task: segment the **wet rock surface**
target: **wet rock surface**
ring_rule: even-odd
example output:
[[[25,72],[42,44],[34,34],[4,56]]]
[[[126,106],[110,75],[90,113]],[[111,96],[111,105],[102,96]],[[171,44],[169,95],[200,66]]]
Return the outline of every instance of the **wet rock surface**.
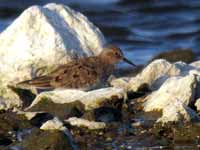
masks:
[[[2,148],[14,143],[19,137],[20,132],[21,132],[25,129],[31,128],[32,126],[26,119],[25,117],[16,114],[11,111],[7,111],[5,112],[1,112],[0,115],[0,148],[2,147]]]
[[[24,150],[22,149],[31,150],[33,149],[38,150],[45,150],[43,149],[56,150],[54,149],[62,150],[66,149],[67,150],[72,150],[72,147],[71,147],[66,135],[63,132],[54,130],[48,131],[44,131],[37,129],[33,129],[31,135],[27,136],[24,141],[20,144],[14,146],[10,146],[10,148],[19,147],[19,149]]]

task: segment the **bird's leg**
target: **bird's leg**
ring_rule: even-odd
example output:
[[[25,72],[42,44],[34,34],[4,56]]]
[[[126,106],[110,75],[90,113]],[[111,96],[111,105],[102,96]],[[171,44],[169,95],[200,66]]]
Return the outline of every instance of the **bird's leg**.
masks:
[[[109,83],[113,82],[111,81],[117,78],[112,74],[111,74],[107,80],[107,83],[110,87],[111,84]]]

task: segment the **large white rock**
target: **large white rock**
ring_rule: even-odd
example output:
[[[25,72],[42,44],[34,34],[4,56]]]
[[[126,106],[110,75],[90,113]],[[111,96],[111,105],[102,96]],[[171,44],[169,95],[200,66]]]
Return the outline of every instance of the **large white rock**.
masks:
[[[61,104],[74,102],[76,101],[80,101],[84,106],[86,110],[89,110],[97,108],[101,106],[102,106],[103,103],[110,101],[118,99],[126,99],[127,97],[125,90],[124,90],[120,88],[113,88],[109,87],[111,88],[105,88],[91,91],[87,92],[78,90],[73,90],[69,89],[63,90],[57,90],[48,92],[44,92],[38,95],[29,108],[27,108],[27,110],[36,105],[41,101],[44,100],[50,100],[55,103]]]
[[[159,90],[156,91],[149,95],[146,99],[147,100],[144,104],[144,109],[145,111],[162,110],[168,105],[171,103],[172,103],[177,99],[181,101],[186,106],[193,101],[194,101],[195,92],[196,84],[197,84],[195,75],[187,75],[189,76],[181,77],[172,77],[166,80]]]
[[[111,81],[111,85],[115,87],[120,87],[125,89],[129,91],[133,91],[135,92],[145,85],[149,87],[151,91],[152,90],[156,90],[159,89],[162,84],[169,78],[175,76],[186,76],[190,74],[199,75],[200,75],[200,69],[197,68],[192,65],[189,65],[183,62],[177,62],[173,64],[163,59],[159,59],[152,62],[146,67],[144,68],[142,72],[137,75],[136,77],[122,78],[115,79]]]
[[[80,13],[73,10],[66,6],[52,3],[44,6],[33,6],[27,9],[5,30],[0,34],[0,96],[2,96],[6,99],[18,99],[17,95],[16,95],[6,86],[9,84],[14,84],[20,81],[34,77],[38,68],[45,67],[44,72],[50,72],[56,65],[66,63],[72,59],[77,56],[96,55],[101,51],[102,47],[105,43],[104,37],[97,27],[94,26],[85,16]],[[20,100],[12,104],[15,105],[21,105]]]
[[[196,113],[195,111],[185,105],[179,100],[176,100],[174,101],[169,104],[164,108],[162,113],[162,117],[157,120],[157,122],[167,123],[168,122],[181,122],[179,121],[185,122],[189,122],[197,120],[200,120],[200,118]]]

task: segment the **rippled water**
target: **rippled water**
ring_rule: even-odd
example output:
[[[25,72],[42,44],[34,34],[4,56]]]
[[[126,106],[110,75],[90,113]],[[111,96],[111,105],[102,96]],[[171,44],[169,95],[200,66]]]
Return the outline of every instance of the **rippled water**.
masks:
[[[88,0],[83,2],[82,0],[70,0],[68,1],[60,0],[60,2],[66,3],[76,10],[80,11],[84,14],[95,24],[99,27],[106,37],[109,42],[117,43],[125,52],[128,57],[138,64],[145,63],[150,59],[156,54],[165,51],[172,50],[176,48],[191,48],[194,52],[199,53],[200,31],[200,1],[194,0],[169,0],[165,1],[151,0],[140,0],[136,1],[126,0],[103,0],[99,1],[95,0]],[[0,9],[7,7],[10,8],[15,9],[15,5],[19,9],[23,9],[29,5],[27,1],[21,0],[24,4],[19,6],[13,4],[16,3],[11,1],[6,5],[7,1],[3,0],[6,2],[0,4]],[[0,32],[7,27],[17,15],[10,15],[0,20]],[[47,0],[42,1],[44,2],[36,2],[43,5],[43,4],[47,3]],[[1,16],[2,12],[1,10],[0,14]]]

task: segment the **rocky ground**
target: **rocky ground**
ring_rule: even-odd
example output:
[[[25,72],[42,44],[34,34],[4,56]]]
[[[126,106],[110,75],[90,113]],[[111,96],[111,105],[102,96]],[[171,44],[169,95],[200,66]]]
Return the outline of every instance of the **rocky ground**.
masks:
[[[99,54],[105,41],[104,37],[98,29],[81,14],[72,10],[66,6],[53,4],[49,4],[43,7],[35,6],[27,9],[17,20],[0,35],[0,84],[0,149],[5,150],[47,150],[87,149],[91,150],[132,149],[200,149],[200,143],[200,61],[194,61],[194,56],[190,51],[185,51],[160,55],[146,66],[139,66],[135,70],[127,72],[126,78],[123,72],[117,71],[123,77],[118,77],[110,81],[109,85],[103,88],[90,91],[85,91],[66,89],[50,91],[46,91],[39,93],[34,89],[23,89],[14,85],[18,82],[29,79],[40,74],[44,74],[51,71],[58,65],[79,57]],[[182,58],[187,56],[187,60]]]

